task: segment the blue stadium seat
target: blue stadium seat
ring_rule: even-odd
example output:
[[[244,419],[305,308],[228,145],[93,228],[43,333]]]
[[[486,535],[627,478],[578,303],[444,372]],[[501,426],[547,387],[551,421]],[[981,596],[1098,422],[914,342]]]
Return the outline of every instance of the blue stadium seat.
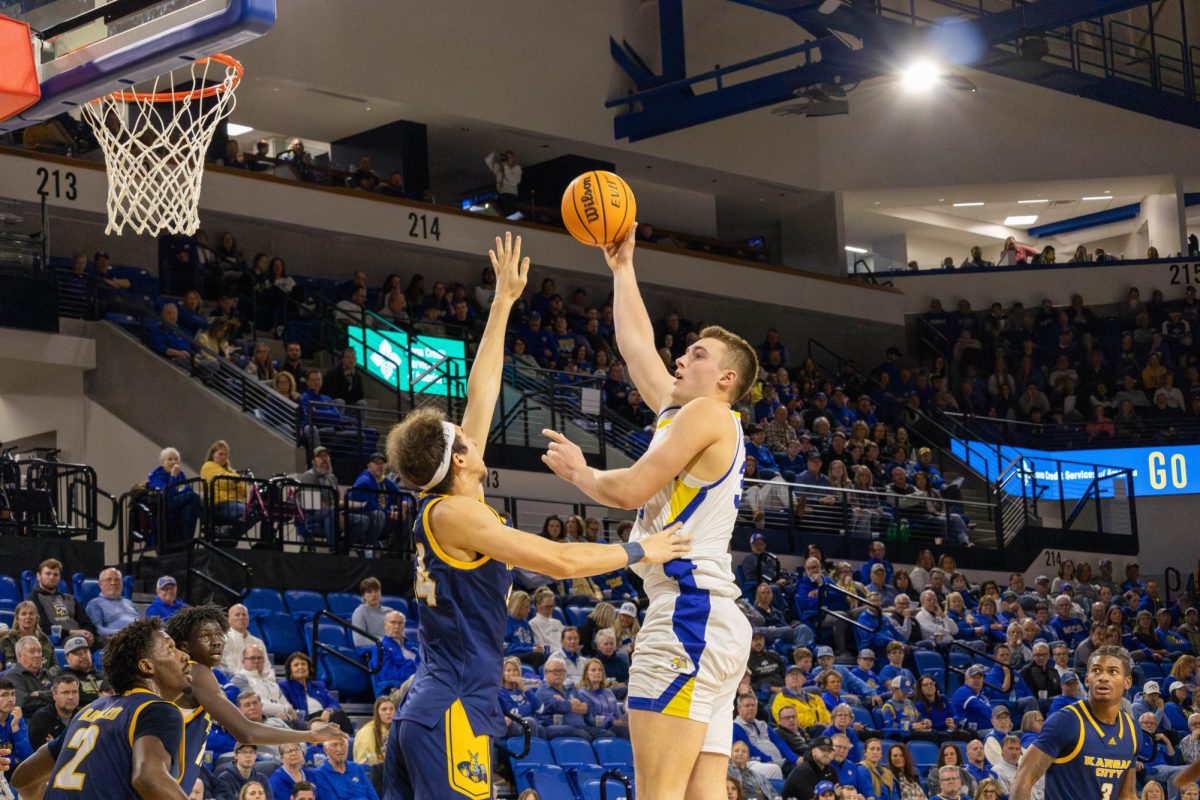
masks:
[[[362,602],[360,596],[346,592],[331,592],[326,595],[326,601],[330,611],[349,620],[354,611]]]
[[[323,623],[318,623],[318,640],[323,643],[331,646],[352,648],[353,643],[346,629],[335,623]],[[306,637],[311,636],[311,627],[305,627]]]
[[[282,596],[277,590],[266,588],[251,588],[242,601],[249,611],[284,612],[285,608]]]
[[[55,648],[54,652],[55,652],[56,659],[60,668],[65,668],[67,665],[65,652],[63,648]]]
[[[28,597],[36,583],[36,573],[32,570],[22,570],[20,577],[23,596]],[[66,579],[60,576],[59,587],[59,591],[64,594],[70,594],[72,593]]]
[[[913,757],[914,764],[919,774],[924,774],[933,766],[937,763],[938,753],[938,747],[935,743],[924,741],[915,740],[908,742],[908,746]]]
[[[610,779],[607,784],[607,793],[603,796],[610,800],[629,800],[625,792],[624,786],[618,781]],[[601,782],[598,780],[590,780],[582,788],[581,797],[585,800],[598,800],[602,797],[601,790]]]
[[[589,741],[572,737],[560,737],[551,740],[550,745],[556,763],[560,766],[566,768],[581,765],[597,765],[596,755]]]
[[[922,676],[933,670],[945,670],[945,662],[941,654],[933,651],[923,650],[915,650],[913,654],[915,662],[917,674]]]
[[[85,609],[89,601],[100,595],[100,589],[98,580],[94,579],[83,579],[76,590],[76,599]]]
[[[540,768],[533,772],[531,784],[538,793],[540,800],[576,800],[575,792],[571,787],[565,771],[560,768],[547,766]]]
[[[598,765],[583,765],[566,769],[568,779],[575,793],[576,797],[581,797],[583,792],[583,787],[590,782],[598,782],[606,770],[606,768]]]
[[[0,624],[3,624],[11,628],[14,622],[14,611],[6,609],[4,610],[0,610]]]
[[[264,641],[270,651],[278,661],[283,662],[288,655],[294,652],[305,652],[307,647],[295,621],[290,615],[278,611],[278,613],[269,613],[259,619]]]
[[[522,792],[527,789],[532,788],[531,779],[534,772],[546,769],[558,769],[554,764],[554,760],[548,742],[544,739],[533,737],[530,741],[530,750],[524,758],[512,758],[512,768],[518,792]],[[514,737],[505,741],[508,752],[520,752],[523,741],[521,737]]]
[[[409,614],[409,604],[401,595],[382,595],[381,600],[382,606],[401,612],[408,618]]]
[[[405,644],[412,649],[415,649],[419,647],[419,630],[415,627],[406,626],[405,631]]]
[[[960,650],[951,650],[949,653],[949,663],[952,668],[956,668],[965,669],[970,666],[975,662],[975,657]]]
[[[852,707],[855,722],[859,722],[865,727],[875,727],[876,724],[869,709],[859,706]]]
[[[286,610],[293,613],[298,612],[305,612],[315,615],[317,612],[327,610],[325,599],[319,592],[305,590],[289,590],[283,593]]]
[[[631,744],[628,740],[617,738],[610,738],[597,740],[593,744],[598,763],[605,766],[628,765],[633,765],[633,756]]]
[[[343,701],[358,702],[369,702],[373,700],[373,694],[368,673],[333,656],[322,654],[319,660],[321,671],[328,686],[337,689]]]
[[[552,609],[552,617],[561,623],[565,626],[567,624],[565,616],[562,611],[557,606]]]
[[[0,600],[11,601],[13,607],[21,601],[21,595],[16,582],[11,576],[5,575],[0,575]]]
[[[582,626],[591,610],[585,607],[575,606],[568,606],[565,612],[567,619],[567,623],[571,626],[578,627]]]

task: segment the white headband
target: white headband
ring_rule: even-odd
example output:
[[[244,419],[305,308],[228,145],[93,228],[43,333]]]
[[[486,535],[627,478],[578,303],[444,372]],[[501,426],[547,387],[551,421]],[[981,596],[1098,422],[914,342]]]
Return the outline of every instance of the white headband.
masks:
[[[454,425],[448,421],[442,420],[441,425],[446,444],[441,463],[428,482],[420,486],[421,491],[426,491],[438,484],[445,478],[449,470],[457,431]]]

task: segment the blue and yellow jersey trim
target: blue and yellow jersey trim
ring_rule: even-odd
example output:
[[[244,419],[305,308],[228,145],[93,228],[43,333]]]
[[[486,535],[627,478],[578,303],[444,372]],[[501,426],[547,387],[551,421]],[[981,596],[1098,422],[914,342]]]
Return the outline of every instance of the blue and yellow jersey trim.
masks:
[[[140,704],[135,708],[130,720],[128,731],[128,739],[131,750],[135,741],[137,724],[143,710],[156,702],[163,702],[170,706],[180,713],[182,719],[184,715],[183,710],[173,703],[167,701],[152,691],[138,688],[124,694],[128,696],[137,693],[148,693],[152,698]],[[172,777],[177,784],[181,784],[184,776],[186,737],[186,732],[181,730],[178,752],[175,758],[177,774],[172,773]],[[180,725],[186,725],[186,719]],[[202,712],[203,707],[199,707]]]
[[[430,495],[422,493],[418,499],[431,498],[422,511],[421,524],[426,537],[430,545],[437,557],[451,567],[463,570],[471,570],[479,568],[492,559],[488,556],[480,554],[478,558],[468,561],[455,558],[446,553],[437,541],[432,528],[430,517],[430,512],[434,506],[446,499],[449,495]],[[504,516],[482,500],[478,500],[495,514],[500,521],[504,523]]]
[[[1088,727],[1092,728],[1101,742],[1105,737],[1102,729],[1092,713],[1086,701],[1082,701],[1068,706],[1063,711],[1069,710],[1076,716],[1079,722],[1079,734],[1075,746],[1067,755],[1054,759],[1054,764],[1063,764],[1074,760],[1081,752],[1085,744]],[[1137,729],[1128,713],[1120,711],[1117,716],[1118,732],[1115,740],[1109,744],[1116,744],[1125,738],[1125,730],[1129,731],[1133,754],[1135,758],[1138,750],[1138,738],[1136,734]]]

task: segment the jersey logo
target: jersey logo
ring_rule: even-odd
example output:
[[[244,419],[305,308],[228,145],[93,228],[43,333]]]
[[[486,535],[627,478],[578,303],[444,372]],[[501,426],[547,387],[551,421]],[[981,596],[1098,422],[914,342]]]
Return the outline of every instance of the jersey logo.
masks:
[[[458,771],[473,782],[478,783],[486,783],[488,778],[487,768],[478,762],[478,752],[467,751],[471,761],[462,761],[457,766]]]
[[[1109,745],[1115,745],[1117,744],[1115,740],[1115,738],[1111,737],[1110,738],[1107,743]]]
[[[680,672],[691,672],[691,667],[690,661],[687,657],[677,656],[670,659],[670,665],[673,670]]]

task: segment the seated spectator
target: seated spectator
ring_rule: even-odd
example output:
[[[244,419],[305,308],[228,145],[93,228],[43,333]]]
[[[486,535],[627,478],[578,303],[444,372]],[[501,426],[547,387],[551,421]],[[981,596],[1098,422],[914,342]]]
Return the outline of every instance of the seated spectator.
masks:
[[[597,632],[594,638],[595,651],[594,656],[603,664],[606,674],[611,681],[611,685],[623,691],[629,679],[629,658],[628,654],[617,649],[617,637],[612,628],[606,628]]]
[[[1013,725],[1011,714],[1005,705],[997,705],[992,707],[991,716],[991,728],[983,737],[986,758],[993,767],[1002,761],[1002,748],[1004,739],[1013,732]]]
[[[24,716],[31,717],[51,702],[50,687],[54,674],[43,662],[42,647],[38,639],[28,635],[19,639],[16,645],[15,663],[8,661],[11,665],[2,675],[14,684],[16,692],[16,703],[20,706]],[[53,657],[46,663],[53,664]]]
[[[95,629],[83,606],[73,595],[59,591],[62,566],[58,560],[51,558],[43,561],[37,569],[37,582],[28,598],[37,607],[41,628],[49,633],[52,642],[56,644],[72,636],[83,636],[90,645],[95,639]]]
[[[1139,747],[1137,751],[1137,761],[1142,768],[1140,771],[1147,780],[1160,781],[1163,785],[1172,786],[1176,775],[1188,767],[1174,764],[1176,752],[1170,738],[1160,728],[1152,711],[1139,714],[1137,721],[1139,729]]]
[[[234,750],[234,760],[217,769],[213,777],[213,789],[215,800],[240,800],[243,789],[247,784],[256,783],[267,791],[271,781],[264,771],[256,767],[258,752],[258,746],[252,743],[236,743]],[[267,794],[266,800],[272,800],[271,795]]]
[[[360,595],[362,602],[352,614],[351,622],[357,627],[366,631],[372,636],[379,638],[386,636],[386,622],[390,610],[382,605],[382,585],[376,577],[366,577],[360,583]],[[353,635],[354,646],[360,648],[373,647],[372,640],[356,632]]]
[[[316,780],[316,770],[304,766],[304,749],[301,744],[287,743],[278,747],[281,765],[271,773],[269,787],[274,797],[283,800],[296,797],[306,788],[311,794],[313,785]]]
[[[566,668],[561,659],[551,658],[546,661],[543,669],[545,680],[544,686],[537,692],[537,707],[536,714],[539,723],[545,731],[547,738],[555,738],[565,736],[573,736],[590,740],[596,735],[607,736],[605,732],[589,727],[583,715],[588,713],[588,705],[574,695],[572,691],[565,686]]]
[[[782,573],[782,566],[778,557],[768,551],[765,535],[756,531],[750,537],[749,543],[750,553],[744,557],[741,563],[742,577],[744,581],[756,584],[777,582],[782,586],[785,582]]]
[[[84,637],[72,637],[64,644],[64,653],[67,664],[61,669],[60,674],[74,677],[78,684],[78,707],[86,706],[98,699],[106,680],[105,675],[96,667],[90,647]]]
[[[975,664],[967,668],[963,685],[956,690],[951,701],[951,712],[957,727],[969,730],[987,729],[991,727],[992,706],[987,697],[983,695],[984,678],[988,671],[987,667],[980,664]]]
[[[355,420],[342,414],[332,397],[322,393],[323,383],[323,376],[319,369],[309,369],[306,375],[305,391],[300,395],[298,402],[300,406],[300,423],[304,434],[314,446],[319,446],[322,436],[336,440],[352,441],[355,435],[352,430],[355,426]]]
[[[8,768],[0,772],[6,779],[11,780],[12,773],[20,763],[32,756],[34,750],[29,739],[28,724],[16,702],[16,688],[8,678],[0,677],[0,745],[7,745]]]
[[[3,663],[11,667],[17,661],[17,647],[20,641],[27,637],[33,637],[39,642],[45,663],[50,664],[55,663],[54,645],[42,629],[40,624],[37,606],[30,599],[15,605],[13,623],[12,627],[0,633],[0,655]]]
[[[325,373],[323,377],[323,387],[326,393],[335,400],[340,400],[349,405],[357,405],[362,403],[365,397],[362,376],[357,367],[357,351],[353,348],[346,348],[342,353],[339,364]]]
[[[88,617],[96,628],[96,640],[100,643],[132,622],[142,619],[142,614],[135,605],[120,594],[124,586],[121,576],[121,571],[112,566],[100,573],[100,593],[88,602]]]
[[[976,781],[961,762],[961,752],[956,744],[946,741],[940,747],[936,764],[930,770],[927,781],[930,791],[931,797],[935,794],[951,800],[960,796],[960,788],[967,797],[973,797],[976,789]]]
[[[355,480],[345,497],[349,513],[352,544],[375,545],[388,542],[401,526],[401,496],[399,486],[387,475],[386,457],[381,453],[373,453],[370,457],[366,468]]]
[[[160,311],[161,320],[149,324],[146,335],[151,348],[160,355],[174,361],[185,369],[191,366],[192,345],[179,326],[179,309],[174,303],[166,303]]]
[[[415,673],[419,660],[419,654],[406,646],[405,635],[406,618],[401,612],[392,610],[385,616],[384,635],[381,639],[383,647],[383,660],[378,672],[372,675],[372,684],[377,695],[399,688]],[[376,651],[372,650],[372,658],[376,658]]]
[[[159,466],[147,476],[147,487],[163,495],[165,507],[165,530],[159,532],[158,548],[162,551],[171,549],[171,544],[188,544],[196,532],[196,525],[203,511],[203,501],[187,481],[187,476],[182,467],[179,451],[171,446],[160,451]]]
[[[1013,705],[1019,714],[1038,709],[1038,703],[1031,690],[1012,666],[1011,649],[1007,643],[995,645],[994,656],[996,662],[985,677],[986,694],[994,704],[1006,701]]]
[[[536,612],[529,624],[534,634],[535,645],[543,648],[546,653],[552,653],[560,647],[564,624],[554,617],[555,601],[554,593],[547,587],[541,587],[534,593],[533,602]]]
[[[546,739],[546,734],[536,716],[541,707],[535,691],[527,687],[522,673],[521,662],[514,657],[505,657],[503,663],[502,683],[499,692],[499,702],[502,711],[518,718],[530,726],[532,736]],[[523,727],[510,718],[507,723],[506,736],[523,735]]]
[[[374,327],[371,319],[367,315],[366,303],[367,297],[367,290],[365,286],[356,286],[348,298],[340,301],[336,304],[333,316],[334,323],[344,328],[351,325],[369,327]]]
[[[846,703],[840,703],[830,711],[831,722],[822,733],[833,738],[836,744],[838,735],[845,736],[850,746],[846,758],[852,763],[862,760],[862,745],[857,731],[864,731],[864,735],[869,735],[862,724],[855,721],[851,706]],[[870,731],[869,734],[880,735],[878,731]]]
[[[629,732],[624,710],[609,686],[603,663],[594,657],[585,664],[584,675],[575,690],[575,696],[587,705],[587,710],[584,715],[585,721],[590,727],[598,731],[604,731],[610,736],[625,739],[629,739]],[[597,738],[602,738],[603,734],[595,734]]]
[[[800,758],[795,752],[791,750],[775,730],[757,718],[758,710],[758,701],[756,696],[748,693],[738,696],[733,729],[733,741],[745,743],[749,747],[751,762],[751,768],[767,779],[781,779],[783,775],[791,771]],[[819,744],[820,739],[813,743],[813,748]]]
[[[65,732],[67,726],[80,706],[79,682],[73,674],[58,674],[51,684],[51,701],[40,708],[29,720],[29,736],[32,743],[37,742],[40,746],[58,737]]]
[[[628,654],[632,653],[634,641],[640,628],[636,604],[627,601],[621,604],[612,628],[617,644],[618,651]]]
[[[341,496],[337,478],[332,466],[330,450],[320,445],[313,448],[309,469],[296,475],[295,479],[303,488],[298,489],[297,501],[304,512],[303,524],[297,524],[297,531],[306,542],[311,542],[314,537],[319,537],[322,543],[334,550],[338,545],[338,533],[341,526],[337,513],[339,500]],[[357,521],[353,515],[349,520],[350,530],[346,531],[350,538],[361,540],[362,534],[360,528],[366,525],[366,518],[358,514]]]
[[[285,719],[279,716],[264,716],[264,702],[262,698],[257,692],[249,690],[242,690],[237,696],[237,705],[239,710],[246,719],[252,722],[276,728],[287,729],[291,727]],[[279,754],[277,746],[260,745],[259,758],[278,760]]]
[[[389,695],[380,695],[374,702],[371,720],[363,725],[355,735],[353,747],[353,760],[359,764],[370,765],[383,763],[389,732],[396,708],[395,704]]]
[[[218,539],[239,539],[249,527],[248,523],[246,501],[248,490],[247,483],[241,480],[238,472],[231,467],[229,444],[223,440],[216,440],[210,446],[201,469],[201,476],[207,483],[207,497],[214,520],[218,528]]]
[[[349,735],[353,735],[354,729],[348,717],[339,704],[331,695],[323,682],[315,678],[315,669],[312,661],[305,653],[295,652],[290,655],[285,664],[285,678],[279,682],[280,687],[295,711],[299,720],[318,720],[335,724]]]
[[[243,668],[243,654],[246,647],[252,644],[257,645],[267,656],[265,663],[270,664],[270,656],[263,641],[248,631],[250,615],[247,608],[240,603],[230,606],[227,615],[229,623],[229,629],[226,634],[222,656],[221,669],[227,674],[231,675]]]
[[[165,621],[169,619],[188,604],[177,597],[178,589],[175,579],[168,575],[159,578],[156,584],[156,599],[146,608],[145,617],[160,617]]]
[[[300,395],[296,387],[296,381],[290,372],[280,371],[275,376],[273,383],[274,390],[288,399],[294,402],[298,402]]]
[[[246,374],[256,380],[273,382],[278,372],[275,365],[274,360],[271,356],[269,345],[264,341],[260,341],[255,345],[251,359],[245,368]]]
[[[785,798],[816,798],[820,800],[831,800],[834,787],[839,782],[839,776],[831,764],[833,757],[833,743],[829,737],[820,736],[814,739],[810,749],[788,776],[782,793]],[[893,762],[889,750],[889,765]]]
[[[753,689],[764,696],[779,692],[785,684],[784,674],[785,662],[781,653],[765,648],[766,640],[763,633],[756,631],[752,636],[751,645],[747,669],[750,674]]]
[[[727,768],[726,787],[728,797],[738,800],[776,800],[780,796],[769,779],[749,767],[752,763],[749,759],[749,746],[741,741],[733,743]],[[818,794],[819,800],[833,800],[832,784],[826,782],[830,788],[828,794]]]
[[[522,591],[515,591],[509,594],[507,602],[508,613],[504,638],[506,656],[515,656],[524,663],[536,668],[541,666],[546,660],[547,650],[535,643],[534,633],[527,620],[531,603],[529,595]]]
[[[808,729],[816,726],[827,727],[832,716],[820,696],[804,689],[806,677],[802,667],[796,663],[788,667],[784,677],[784,685],[780,691],[774,695],[770,705],[770,714],[773,719],[780,721],[785,710],[789,709],[793,712],[798,727]]]
[[[568,688],[573,688],[583,676],[583,668],[587,660],[581,652],[580,646],[581,636],[580,632],[577,628],[569,626],[563,629],[560,648],[551,652],[550,657],[560,659],[563,663],[566,671],[565,684]]]
[[[1026,685],[1030,688],[1043,708],[1048,708],[1051,701],[1062,692],[1058,672],[1050,662],[1050,649],[1048,644],[1039,641],[1032,646],[1032,662],[1026,665],[1020,672],[1021,677]]]
[[[243,694],[250,693],[256,696],[262,716],[288,723],[296,721],[297,715],[276,680],[274,670],[268,659],[265,647],[257,641],[250,641],[242,649],[241,667],[230,675],[230,681],[239,691],[239,699]]]

